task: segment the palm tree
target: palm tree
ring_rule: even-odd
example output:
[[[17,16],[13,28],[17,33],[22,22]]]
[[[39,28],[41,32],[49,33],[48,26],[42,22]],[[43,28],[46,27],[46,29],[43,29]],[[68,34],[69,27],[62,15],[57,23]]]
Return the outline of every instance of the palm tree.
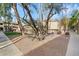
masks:
[[[64,32],[67,31],[68,31],[68,25],[69,23],[68,18],[64,16],[60,21],[61,26],[65,27],[64,28]]]
[[[78,20],[79,15],[79,11],[77,10],[72,11],[74,12],[72,15],[71,19],[69,23],[69,27],[75,26],[76,24],[77,29],[77,33],[79,33],[79,18]]]
[[[4,19],[4,23],[5,21],[8,25],[7,29],[8,28],[7,32],[8,31],[10,30],[10,28],[9,24],[10,24],[12,20],[11,9],[11,4],[7,3],[2,4],[4,3],[0,4],[0,17]]]

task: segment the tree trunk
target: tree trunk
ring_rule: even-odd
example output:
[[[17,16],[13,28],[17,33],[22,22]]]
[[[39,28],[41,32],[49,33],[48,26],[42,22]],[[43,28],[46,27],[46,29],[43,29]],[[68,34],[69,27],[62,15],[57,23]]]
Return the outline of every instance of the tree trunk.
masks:
[[[20,30],[22,35],[24,35],[23,29],[20,19],[17,9],[16,5],[17,7],[17,4],[15,3],[13,3],[13,7],[16,17]]]
[[[35,35],[34,36],[35,38],[39,40],[43,40],[45,38],[45,35],[42,34],[41,31],[44,31],[42,30],[40,31],[41,28],[40,27],[36,27],[36,25],[28,7],[27,5],[24,5],[23,2],[22,5],[26,11],[30,19],[32,25],[31,27],[34,29],[35,32]],[[33,27],[32,27],[33,26]]]
[[[78,23],[77,27],[78,25],[77,30],[78,35],[79,33],[79,21],[78,19]]]
[[[48,27],[49,21],[51,17],[50,16],[53,9],[53,7],[52,7],[49,12],[48,17],[47,15],[46,26],[47,30],[46,30],[48,34]]]
[[[29,9],[27,5],[24,5],[22,2],[22,5],[27,12],[28,14],[33,27],[34,27],[35,30],[34,30],[36,34],[38,33],[38,29],[35,24],[33,17],[32,17]]]

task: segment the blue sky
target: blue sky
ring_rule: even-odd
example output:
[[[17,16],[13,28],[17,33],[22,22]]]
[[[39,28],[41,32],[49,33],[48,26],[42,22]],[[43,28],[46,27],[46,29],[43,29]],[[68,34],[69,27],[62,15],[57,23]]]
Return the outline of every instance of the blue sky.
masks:
[[[23,9],[24,8],[20,7],[20,5],[17,5],[17,8],[20,16],[23,17],[24,15]],[[37,18],[37,13],[35,9],[31,6],[30,7],[32,16],[35,18]],[[39,8],[39,5],[37,4],[33,4],[38,8]]]
[[[64,7],[68,8],[67,9],[65,13],[64,9],[61,13],[62,14],[56,15],[55,14],[53,18],[56,19],[61,19],[63,15],[64,16],[65,16],[69,18],[71,17],[71,15],[72,11],[77,9],[78,11],[79,9],[79,4],[75,3],[71,4],[64,4]]]
[[[66,13],[63,9],[60,13],[61,14],[57,14],[52,17],[52,19],[56,20],[55,19],[57,20],[58,18],[58,20],[62,18],[64,16],[70,17],[73,10],[78,9],[79,9],[79,4],[75,3],[76,4],[72,3],[74,4],[64,4],[64,8],[65,6],[67,8]],[[32,11],[32,13],[31,13],[33,17],[33,18],[37,19],[39,17],[37,13],[34,8],[30,6],[30,7]],[[21,8],[18,4],[17,8],[20,16],[23,17],[24,15],[22,7]],[[39,9],[40,9],[38,2],[37,4],[33,4]],[[14,17],[14,19],[15,19],[15,18]]]

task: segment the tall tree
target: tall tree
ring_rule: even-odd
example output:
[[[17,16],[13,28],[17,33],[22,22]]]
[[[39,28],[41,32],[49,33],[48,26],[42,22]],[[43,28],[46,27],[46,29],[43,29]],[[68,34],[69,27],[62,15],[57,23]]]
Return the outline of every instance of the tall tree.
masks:
[[[61,12],[61,8],[62,4],[51,3],[49,4],[49,3],[44,5],[47,6],[45,8],[49,10],[48,14],[46,18],[46,23],[47,33],[48,31],[48,27],[49,21],[52,17],[54,15],[57,13],[59,13],[60,10]]]
[[[20,18],[17,8],[17,4],[15,3],[13,3],[13,7],[16,17],[20,30],[22,34],[23,36],[24,34],[22,24]]]
[[[79,11],[77,10],[73,11],[74,13],[72,15],[71,19],[69,23],[69,27],[70,27],[74,26],[77,27],[77,33],[79,33]],[[77,26],[75,26],[75,25],[76,25]]]
[[[0,4],[0,17],[3,18],[4,22],[9,25],[8,26],[7,29],[8,27],[7,31],[11,30],[10,29],[9,23],[10,24],[12,20],[11,9],[11,4],[9,3],[4,3]]]
[[[40,40],[43,39],[44,39],[45,36],[43,32],[42,34],[43,30],[40,29],[42,29],[41,26],[42,22],[38,21],[35,21],[34,19],[28,6],[30,4],[26,4],[22,3],[23,8],[24,8],[27,13],[29,17],[31,26],[33,29],[35,33],[36,38]]]
[[[38,28],[36,26],[33,18],[28,7],[28,4],[26,4],[22,3],[23,8],[26,10],[28,15],[29,15],[30,21],[33,27],[36,34],[38,33]]]
[[[60,9],[61,9],[60,6],[62,4],[42,4],[43,5],[39,7],[41,8],[45,7],[43,6],[45,5],[46,10],[45,8],[44,11],[46,11],[48,15],[47,14],[47,18],[45,15],[46,19],[46,26],[45,26],[47,30],[46,31],[42,29],[44,28],[41,28],[43,24],[41,20],[41,22],[39,21],[38,20],[36,25],[35,21],[34,18],[33,18],[28,5],[30,4],[28,4],[22,3],[23,8],[25,9],[30,19],[30,22],[32,23],[30,23],[34,29],[35,33],[39,36],[40,35],[39,32],[43,34],[40,34],[43,36],[44,34],[45,36],[48,31],[48,23],[50,19],[54,14],[59,13]],[[41,14],[41,19],[44,19],[43,13],[44,14],[43,12],[39,13]],[[41,11],[42,11],[42,10],[41,9]],[[50,12],[47,12],[48,11]]]
[[[68,31],[68,26],[69,22],[67,17],[64,16],[60,21],[61,27],[62,25],[64,29],[64,33],[66,31]]]

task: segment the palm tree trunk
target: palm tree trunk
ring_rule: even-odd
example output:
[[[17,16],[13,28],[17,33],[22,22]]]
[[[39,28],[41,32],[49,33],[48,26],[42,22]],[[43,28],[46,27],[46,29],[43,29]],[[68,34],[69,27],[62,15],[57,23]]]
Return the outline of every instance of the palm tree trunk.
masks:
[[[20,19],[17,9],[16,5],[18,4],[14,3],[13,2],[13,7],[16,17],[20,30],[22,35],[24,35],[23,29]]]
[[[78,19],[78,23],[77,27],[78,25],[77,30],[78,35],[79,33],[79,21]]]

